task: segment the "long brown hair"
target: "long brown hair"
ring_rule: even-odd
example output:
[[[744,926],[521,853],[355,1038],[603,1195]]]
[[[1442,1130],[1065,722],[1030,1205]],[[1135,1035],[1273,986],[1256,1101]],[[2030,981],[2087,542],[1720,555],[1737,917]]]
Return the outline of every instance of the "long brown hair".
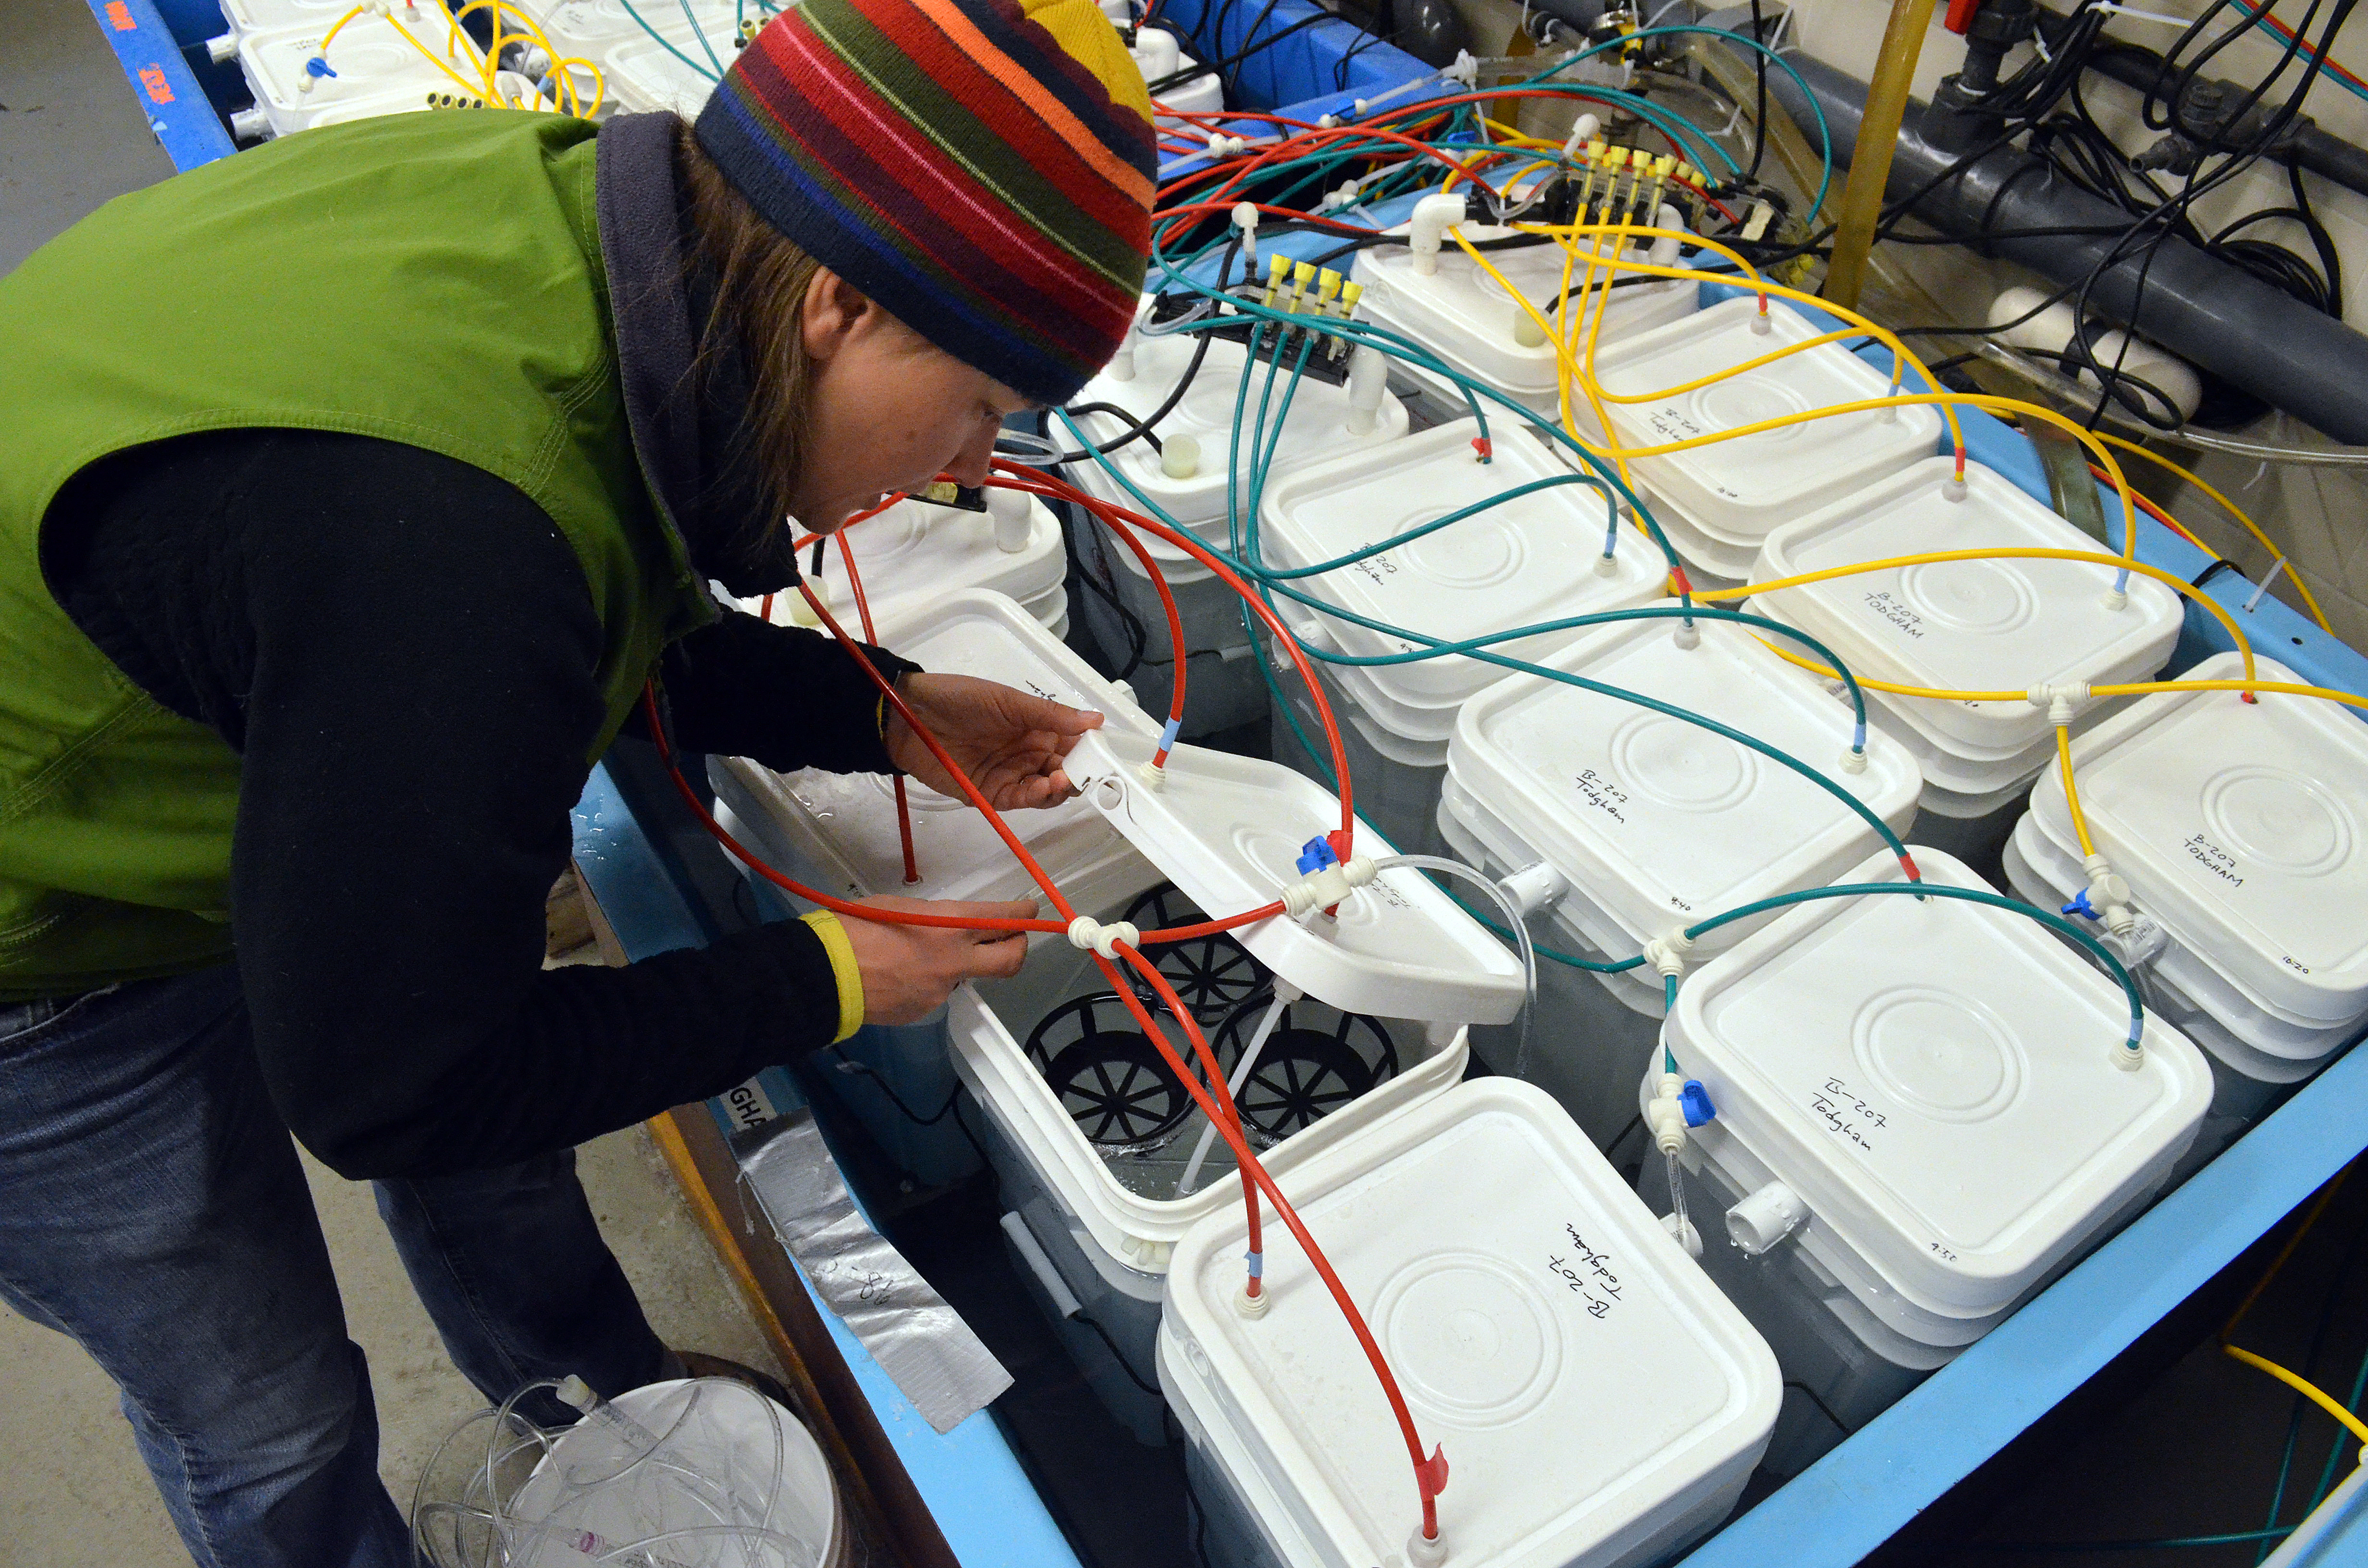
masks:
[[[755,487],[770,506],[768,527],[780,527],[797,490],[812,373],[802,334],[803,303],[820,263],[766,221],[733,188],[696,141],[689,123],[677,121],[675,138],[676,164],[689,200],[693,251],[689,264],[705,267],[716,289],[713,314],[700,330],[698,374],[734,333],[749,384],[747,421],[737,460],[750,466]]]

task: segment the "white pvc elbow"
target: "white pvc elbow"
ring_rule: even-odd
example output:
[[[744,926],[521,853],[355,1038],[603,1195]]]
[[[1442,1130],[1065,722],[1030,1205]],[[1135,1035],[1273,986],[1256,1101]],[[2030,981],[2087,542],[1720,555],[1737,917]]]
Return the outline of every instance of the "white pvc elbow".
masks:
[[[1026,551],[1032,531],[1030,499],[1026,493],[1008,488],[992,488],[986,491],[985,498],[996,546],[1001,552],[1017,553]]]
[[[1656,208],[1656,226],[1670,233],[1655,240],[1648,252],[1647,259],[1651,265],[1664,267],[1676,265],[1682,243],[1675,234],[1684,229],[1683,214],[1674,205],[1665,203]]]
[[[1417,276],[1435,276],[1438,257],[1447,231],[1462,222],[1466,208],[1463,198],[1441,194],[1424,198],[1415,205],[1409,219],[1408,242],[1413,271]]]

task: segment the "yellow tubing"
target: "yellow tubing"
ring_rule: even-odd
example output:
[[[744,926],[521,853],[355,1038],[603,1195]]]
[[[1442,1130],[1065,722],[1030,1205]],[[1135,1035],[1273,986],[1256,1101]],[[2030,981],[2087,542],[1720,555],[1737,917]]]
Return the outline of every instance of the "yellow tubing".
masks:
[[[2256,674],[2250,642],[2230,613],[2203,592],[2165,570],[2103,552],[2024,546],[1948,551],[1930,551],[1853,563],[1726,589],[1695,590],[1693,599],[1707,602],[1747,597],[1868,572],[1918,564],[1996,559],[2042,559],[2073,561],[2125,569],[2165,584],[2195,602],[2222,623],[2243,657],[2247,683],[2254,681]],[[1911,695],[1938,696],[1959,700],[2022,700],[2027,692],[1969,694],[1880,687]],[[1794,660],[1810,668],[1826,669],[1813,661]]]
[[[2098,437],[2108,445],[2134,453],[2173,473],[2203,493],[2231,517],[2276,558],[2287,559],[2286,554],[2270,537],[2266,531],[2222,493],[2192,472],[2141,445],[2099,431]],[[2286,573],[2321,628],[2331,632],[2331,627],[2312,593],[2288,559]]]
[[[356,17],[361,15],[364,9],[362,6],[357,5],[338,17],[322,39],[319,47],[319,54],[324,58],[329,46],[345,26]]]
[[[1888,177],[1916,65],[1931,20],[1934,0],[1894,0],[1871,79],[1849,175],[1837,219],[1836,234],[1824,287],[1827,297],[1844,308],[1856,307],[1884,202]]]
[[[2055,732],[2061,775],[2070,815],[2083,857],[2094,856],[2095,851],[2079,801],[2075,781],[2067,725],[2058,724]]]

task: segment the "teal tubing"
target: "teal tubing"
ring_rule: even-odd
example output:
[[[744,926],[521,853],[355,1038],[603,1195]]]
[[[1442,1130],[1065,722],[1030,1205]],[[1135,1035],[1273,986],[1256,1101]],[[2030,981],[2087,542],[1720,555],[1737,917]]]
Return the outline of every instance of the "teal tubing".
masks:
[[[643,16],[631,0],[620,0],[629,15],[638,26],[666,51],[697,74],[712,81],[720,81],[721,71],[712,72],[694,61],[663,35]]]
[[[1543,85],[1555,73],[1604,50],[1645,38],[1679,34],[1704,34],[1756,50],[1792,78],[1814,110],[1820,136],[1823,174],[1816,194],[1805,210],[1812,215],[1820,210],[1830,187],[1833,172],[1833,149],[1831,133],[1816,97],[1798,73],[1783,57],[1757,40],[1727,29],[1693,25],[1672,25],[1643,28],[1579,51],[1517,85],[1525,86]],[[1389,116],[1376,117],[1376,123]]]
[[[2101,964],[2119,984],[2130,1007],[2130,1030],[2123,1050],[2139,1050],[2144,1020],[2144,1003],[2133,978],[2116,957],[2093,937],[2064,916],[2002,895],[1987,892],[1918,881],[1915,882],[1842,884],[1793,892],[1758,900],[1686,927],[1683,933],[1690,941],[1725,926],[1763,912],[1810,901],[1870,894],[1902,894],[1921,898],[1932,896],[1987,905],[2026,916],[2073,940]]]

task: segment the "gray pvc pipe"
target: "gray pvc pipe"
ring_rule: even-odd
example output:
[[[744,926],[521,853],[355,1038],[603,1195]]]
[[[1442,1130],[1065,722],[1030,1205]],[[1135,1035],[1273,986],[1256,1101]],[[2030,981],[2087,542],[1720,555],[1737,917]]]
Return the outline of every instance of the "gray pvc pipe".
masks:
[[[2142,248],[2108,269],[2089,296],[2091,307],[2343,443],[2368,444],[2368,339],[2270,285],[2174,237],[2156,246],[2141,299],[2136,296]],[[2111,236],[2005,239],[1981,244],[1984,232],[2069,227],[2127,228],[2126,212],[2054,176],[2044,165],[2014,148],[1999,148],[1981,158],[1915,205],[1916,215],[1944,232],[2066,286],[2087,276],[2112,249]],[[1848,164],[1859,132],[1865,85],[1804,54],[1789,51],[1786,58],[1809,85],[1832,133],[1837,164]],[[1932,180],[1956,158],[1924,134],[1926,106],[1912,99],[1892,165],[1887,194],[1895,200]],[[1769,94],[1805,128],[1815,123],[1807,104],[1786,73],[1769,72]],[[1982,310],[1969,301],[1963,314],[1977,318]]]

